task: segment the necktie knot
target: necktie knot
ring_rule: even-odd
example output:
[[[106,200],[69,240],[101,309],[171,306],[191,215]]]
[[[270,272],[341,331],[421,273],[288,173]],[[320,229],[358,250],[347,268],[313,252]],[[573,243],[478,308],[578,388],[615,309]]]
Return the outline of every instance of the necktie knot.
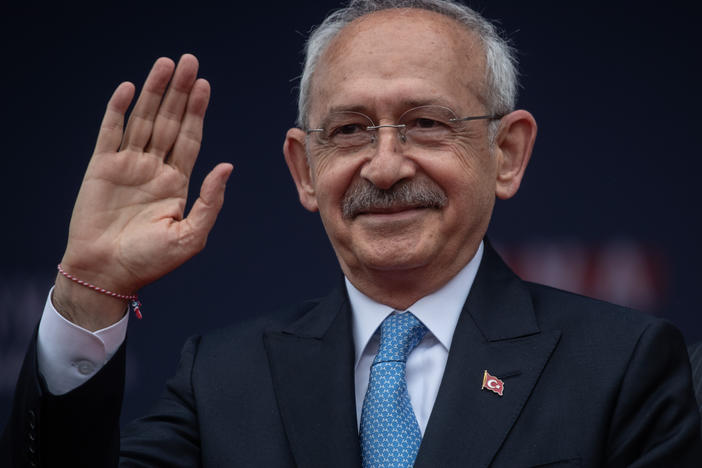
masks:
[[[373,364],[381,362],[396,361],[406,362],[409,353],[414,349],[428,331],[425,325],[410,312],[394,313],[387,317],[382,323],[380,327],[380,345],[378,353],[374,359]]]

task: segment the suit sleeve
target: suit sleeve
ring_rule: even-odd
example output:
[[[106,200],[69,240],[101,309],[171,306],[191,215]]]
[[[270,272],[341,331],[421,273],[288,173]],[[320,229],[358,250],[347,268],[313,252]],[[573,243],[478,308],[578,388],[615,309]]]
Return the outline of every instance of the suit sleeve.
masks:
[[[38,371],[35,333],[21,370],[16,388],[10,418],[0,440],[0,465],[12,467],[108,467],[117,466],[119,446],[119,418],[124,388],[125,346],[121,346],[110,361],[86,383],[68,393],[59,396],[51,395]]]
[[[619,394],[610,429],[606,467],[651,467],[656,466],[699,467],[702,460],[702,439],[700,435],[700,419],[692,389],[689,361],[682,337],[675,327],[663,321],[658,321],[647,327],[641,335],[630,358],[628,367],[621,381]]]
[[[174,467],[195,467],[200,465],[200,445],[194,399],[191,382],[191,373],[199,338],[190,338],[184,346],[176,375],[171,379],[150,414],[127,425],[120,438],[119,419],[123,395],[125,368],[125,343],[121,346],[110,361],[86,383],[68,393],[56,396],[49,393],[37,367],[35,334],[24,362],[16,388],[10,419],[0,439],[0,467],[74,467],[114,467],[118,466],[139,467],[167,466]]]

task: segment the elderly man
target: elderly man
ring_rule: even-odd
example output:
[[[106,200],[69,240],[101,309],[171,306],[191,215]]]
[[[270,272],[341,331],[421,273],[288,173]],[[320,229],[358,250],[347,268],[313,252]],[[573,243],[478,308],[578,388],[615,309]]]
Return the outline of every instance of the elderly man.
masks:
[[[509,198],[517,192],[533,147],[537,126],[528,111],[514,110],[516,75],[510,49],[486,20],[465,6],[441,0],[373,1],[357,1],[328,17],[310,37],[300,91],[299,127],[288,130],[283,149],[303,207],[319,212],[345,278],[327,297],[187,342],[177,373],[150,414],[126,427],[120,439],[117,431],[124,371],[125,300],[138,307],[131,294],[185,262],[202,247],[220,209],[231,164],[220,164],[209,174],[189,215],[183,218],[189,176],[198,152],[210,85],[197,77],[197,59],[185,54],[177,65],[159,58],[148,77],[124,131],[123,118],[135,90],[131,83],[120,84],[109,102],[97,143],[74,209],[67,246],[54,289],[22,371],[11,422],[3,437],[2,451],[17,465],[58,466],[110,466],[120,461],[127,466],[439,466],[698,466],[702,457],[699,427],[685,349],[679,333],[668,323],[631,311],[519,280],[484,239],[496,197]]]

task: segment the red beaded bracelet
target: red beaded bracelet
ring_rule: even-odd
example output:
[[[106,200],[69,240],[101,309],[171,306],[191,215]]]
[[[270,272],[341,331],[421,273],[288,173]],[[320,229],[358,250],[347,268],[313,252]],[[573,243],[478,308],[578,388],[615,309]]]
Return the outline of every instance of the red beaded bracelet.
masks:
[[[130,310],[133,310],[138,319],[142,319],[142,315],[140,311],[141,304],[136,294],[132,295],[125,295],[113,292],[99,287],[79,279],[76,277],[68,273],[62,268],[60,263],[57,267],[60,274],[72,281],[98,292],[109,296],[128,301]]]

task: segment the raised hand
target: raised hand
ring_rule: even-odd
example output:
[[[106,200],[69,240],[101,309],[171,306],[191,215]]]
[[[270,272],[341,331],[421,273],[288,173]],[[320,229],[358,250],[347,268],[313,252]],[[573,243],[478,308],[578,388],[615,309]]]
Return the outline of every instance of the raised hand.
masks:
[[[95,149],[81,186],[72,215],[67,246],[61,264],[67,272],[85,281],[122,294],[131,294],[179,266],[203,248],[223,202],[225,184],[232,170],[231,164],[221,163],[208,174],[188,215],[184,217],[190,175],[200,149],[204,116],[209,101],[210,87],[206,80],[197,78],[198,62],[194,56],[185,54],[176,66],[169,58],[158,58],[147,78],[124,131],[124,117],[135,91],[134,85],[126,82],[119,85],[110,99],[99,132]],[[78,285],[59,275],[53,297],[57,310],[70,320],[90,330],[102,328],[120,320],[127,304]]]

